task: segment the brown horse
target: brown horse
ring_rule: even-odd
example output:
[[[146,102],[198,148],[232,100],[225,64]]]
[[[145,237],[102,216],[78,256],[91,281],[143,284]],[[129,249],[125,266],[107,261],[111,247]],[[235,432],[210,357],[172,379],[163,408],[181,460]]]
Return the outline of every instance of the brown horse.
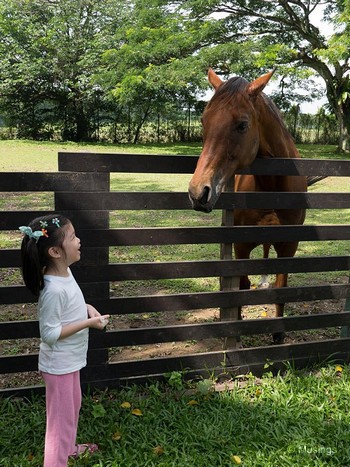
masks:
[[[278,110],[271,100],[262,92],[274,72],[268,73],[249,83],[244,78],[236,77],[224,81],[209,68],[208,79],[215,90],[215,94],[205,108],[202,118],[204,141],[203,148],[194,173],[189,185],[189,197],[195,210],[210,212],[213,208],[228,180],[240,169],[248,166],[257,158],[301,158],[292,138],[285,126]],[[267,191],[294,192],[305,192],[307,188],[306,176],[271,176],[235,175],[235,191],[263,192]],[[305,218],[305,209],[272,210],[252,209],[247,210],[235,209],[234,214],[234,225],[302,225]],[[278,257],[294,257],[299,243],[295,242],[277,242],[273,244]],[[235,257],[240,260],[249,258],[251,251],[260,244],[258,239],[253,243],[238,243],[234,245]],[[276,274],[275,287],[287,287],[287,274]],[[240,289],[250,289],[250,282],[247,276],[241,276]],[[283,316],[284,304],[276,304],[276,316]],[[284,334],[278,333],[273,336],[275,344],[283,342]],[[270,245],[264,244],[264,256],[267,256]]]

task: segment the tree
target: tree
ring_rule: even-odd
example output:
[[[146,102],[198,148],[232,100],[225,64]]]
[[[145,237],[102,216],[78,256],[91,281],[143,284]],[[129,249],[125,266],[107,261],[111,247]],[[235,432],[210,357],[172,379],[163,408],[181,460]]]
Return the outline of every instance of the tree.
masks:
[[[41,136],[48,121],[61,126],[63,138],[79,141],[90,139],[94,130],[91,126],[96,108],[96,100],[98,95],[100,106],[102,98],[95,83],[95,76],[98,72],[103,51],[110,46],[109,41],[115,30],[127,14],[129,7],[123,0],[107,0],[103,2],[96,0],[0,0],[0,52],[2,59],[0,65],[0,104],[2,111],[10,122],[19,128],[21,136],[36,138]]]
[[[135,0],[129,17],[115,33],[114,38],[114,46],[104,52],[103,57],[105,68],[99,77],[99,84],[115,98],[119,106],[128,110],[127,119],[133,134],[132,139],[135,144],[138,140],[141,128],[153,113],[155,118],[159,119],[169,105],[187,106],[192,97],[196,94],[200,86],[199,81],[203,79],[203,73],[196,73],[188,63],[193,61],[192,53],[195,49],[189,24],[182,16],[167,8],[163,8],[158,0]]]
[[[330,109],[336,116],[339,127],[339,149],[350,152],[350,85],[349,81],[350,9],[349,2],[337,0],[268,0],[179,0],[174,2],[162,2],[175,7],[185,15],[197,20],[213,22],[213,13],[219,15],[216,20],[222,26],[217,28],[218,35],[213,38],[213,45],[234,42],[243,45],[247,43],[256,45],[254,61],[262,68],[270,68],[277,65],[277,72],[284,76],[297,71],[301,77],[307,77],[308,73],[302,70],[311,70],[324,80]],[[335,27],[334,32],[328,39],[320,28],[315,24],[314,19],[317,12],[322,12],[324,22],[328,21]],[[229,62],[226,71],[230,69]]]

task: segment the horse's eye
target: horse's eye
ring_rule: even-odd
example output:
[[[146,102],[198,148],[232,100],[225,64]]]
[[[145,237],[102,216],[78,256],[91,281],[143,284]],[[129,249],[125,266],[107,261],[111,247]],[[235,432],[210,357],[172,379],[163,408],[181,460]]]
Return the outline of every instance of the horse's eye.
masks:
[[[243,133],[247,130],[249,125],[248,122],[249,121],[242,121],[237,124],[236,129],[239,133]]]

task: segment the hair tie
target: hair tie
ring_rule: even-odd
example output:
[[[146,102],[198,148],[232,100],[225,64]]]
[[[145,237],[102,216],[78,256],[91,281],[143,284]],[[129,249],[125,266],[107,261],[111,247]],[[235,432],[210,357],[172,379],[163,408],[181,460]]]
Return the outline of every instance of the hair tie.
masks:
[[[58,228],[62,227],[60,225],[60,220],[56,217],[52,219],[52,223],[55,224]]]
[[[34,239],[36,242],[37,243],[40,237],[45,235],[46,234],[42,231],[45,229],[34,231],[30,228],[32,227],[26,226],[20,226],[19,229],[21,232],[29,237]],[[47,237],[47,232],[46,235]]]

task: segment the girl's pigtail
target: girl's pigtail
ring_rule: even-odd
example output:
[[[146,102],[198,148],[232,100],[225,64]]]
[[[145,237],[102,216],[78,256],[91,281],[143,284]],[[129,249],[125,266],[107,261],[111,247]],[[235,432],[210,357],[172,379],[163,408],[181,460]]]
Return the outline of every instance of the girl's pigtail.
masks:
[[[43,277],[43,269],[40,260],[37,246],[35,240],[26,236],[22,239],[21,252],[21,264],[22,262],[21,270],[23,279],[25,284],[32,293],[37,296],[39,295],[40,291],[43,287],[44,280]]]

